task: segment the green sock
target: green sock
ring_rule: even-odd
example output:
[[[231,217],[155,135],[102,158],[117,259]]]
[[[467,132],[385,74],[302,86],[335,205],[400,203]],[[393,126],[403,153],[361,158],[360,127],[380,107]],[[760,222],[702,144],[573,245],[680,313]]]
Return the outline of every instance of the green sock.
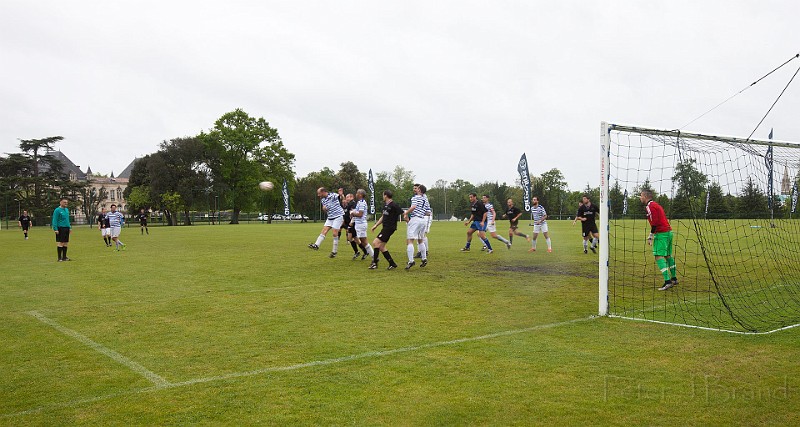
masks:
[[[669,269],[667,265],[667,261],[662,258],[660,258],[656,260],[657,265],[665,281],[670,281],[671,277],[670,276]]]
[[[675,279],[677,277],[676,274],[676,265],[675,261],[673,257],[666,258],[669,271],[671,278]]]

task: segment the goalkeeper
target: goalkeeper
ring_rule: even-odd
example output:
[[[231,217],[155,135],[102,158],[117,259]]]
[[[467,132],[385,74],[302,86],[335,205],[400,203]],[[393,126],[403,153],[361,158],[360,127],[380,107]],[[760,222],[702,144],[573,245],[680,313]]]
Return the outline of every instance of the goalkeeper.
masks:
[[[676,265],[672,253],[672,242],[673,236],[670,225],[663,209],[658,203],[653,200],[653,192],[649,190],[642,190],[640,194],[640,200],[644,204],[648,220],[651,226],[651,230],[646,242],[653,247],[653,253],[655,257],[656,263],[664,279],[664,285],[658,289],[662,291],[669,289],[678,283],[676,275]]]

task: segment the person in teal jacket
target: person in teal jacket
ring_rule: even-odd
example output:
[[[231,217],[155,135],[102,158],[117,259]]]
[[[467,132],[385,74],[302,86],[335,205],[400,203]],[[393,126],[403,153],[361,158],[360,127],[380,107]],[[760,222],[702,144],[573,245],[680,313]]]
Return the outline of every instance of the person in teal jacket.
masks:
[[[69,261],[71,260],[67,256],[67,248],[71,231],[71,227],[69,219],[69,211],[67,207],[68,199],[62,198],[60,201],[59,207],[55,208],[52,217],[52,227],[54,231],[57,245],[58,262]]]

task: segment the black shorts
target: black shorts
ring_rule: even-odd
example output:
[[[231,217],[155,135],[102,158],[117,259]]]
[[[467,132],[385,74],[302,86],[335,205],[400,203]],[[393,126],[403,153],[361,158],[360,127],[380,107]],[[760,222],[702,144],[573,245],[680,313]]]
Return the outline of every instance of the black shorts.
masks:
[[[22,225],[22,227],[21,227],[23,231],[28,231],[29,229],[29,225]]]
[[[141,221],[140,224],[140,226],[145,227],[147,226],[147,221]]]
[[[381,232],[377,235],[377,239],[378,239],[382,242],[387,243],[392,235],[396,230],[397,229],[390,229],[382,228]]]
[[[593,222],[585,221],[586,222],[582,222],[582,233],[583,237],[586,237],[592,234],[596,234],[598,233],[598,229],[596,223],[597,222]]]
[[[512,230],[516,230],[518,227],[518,221],[513,221],[515,222],[510,222],[510,229]]]
[[[353,225],[348,226],[347,231],[350,234],[354,237],[358,236],[357,235],[354,223]]]
[[[68,227],[58,227],[58,233],[54,235],[57,243],[65,243],[69,242],[70,232],[70,228]]]

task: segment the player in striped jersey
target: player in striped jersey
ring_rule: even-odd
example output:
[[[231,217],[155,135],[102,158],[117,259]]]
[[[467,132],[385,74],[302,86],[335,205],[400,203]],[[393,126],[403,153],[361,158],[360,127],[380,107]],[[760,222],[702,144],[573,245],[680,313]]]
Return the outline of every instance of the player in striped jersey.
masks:
[[[358,246],[363,250],[364,254],[361,258],[363,261],[368,256],[372,257],[374,253],[372,246],[369,243],[367,239],[367,204],[365,199],[366,195],[366,191],[363,189],[358,189],[356,193],[356,204],[354,209],[349,212],[354,226],[355,234],[355,238],[358,242]]]
[[[547,216],[545,208],[539,204],[537,197],[533,197],[532,200],[532,209],[531,209],[534,220],[534,226],[532,238],[532,246],[529,252],[536,251],[537,242],[537,238],[540,232],[544,234],[548,248],[547,251],[552,252],[551,240],[549,236],[547,223],[546,220]]]
[[[482,197],[482,200],[487,210],[487,230],[493,238],[499,240],[504,243],[509,250],[511,247],[511,242],[502,237],[497,234],[496,227],[496,212],[492,203],[491,203],[488,195],[484,194]]]
[[[322,205],[322,209],[327,213],[327,219],[315,243],[309,244],[308,247],[314,250],[318,250],[322,242],[326,237],[327,233],[332,229],[333,239],[333,246],[330,254],[330,258],[336,257],[338,249],[339,237],[339,232],[342,226],[344,211],[342,207],[341,202],[344,197],[342,188],[338,188],[338,194],[330,193],[325,187],[321,187],[317,190],[317,194],[320,199]]]
[[[427,264],[427,251],[423,242],[424,235],[427,224],[426,218],[426,214],[430,209],[428,201],[422,193],[420,184],[415,184],[413,188],[414,195],[411,200],[411,204],[408,210],[403,213],[404,219],[407,223],[407,251],[408,261],[405,269],[408,270],[415,265],[414,256],[414,242],[416,239],[422,258],[420,267],[425,267]]]
[[[124,223],[124,217],[121,212],[117,211],[117,204],[112,204],[110,208],[111,210],[106,216],[109,222],[109,225],[111,229],[111,238],[115,244],[115,248],[117,251],[121,250],[125,250],[126,246],[123,242],[118,239],[120,235],[122,226]]]
[[[426,252],[426,258],[429,251],[429,245],[428,236],[432,224],[433,218],[432,210],[426,194],[427,189],[424,185],[420,184],[419,187],[421,192],[427,203],[428,208],[426,212],[426,225],[424,233],[423,242]],[[422,258],[421,254],[418,246],[417,253],[415,254],[415,258]]]

